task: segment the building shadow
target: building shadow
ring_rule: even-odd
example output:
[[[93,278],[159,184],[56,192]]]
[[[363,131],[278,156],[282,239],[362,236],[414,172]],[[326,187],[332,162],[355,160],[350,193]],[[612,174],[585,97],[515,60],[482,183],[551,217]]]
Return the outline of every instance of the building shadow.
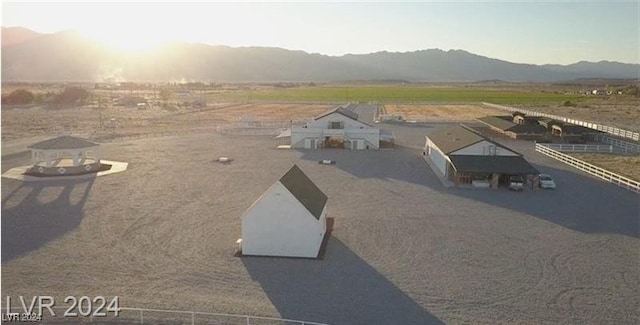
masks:
[[[352,251],[336,237],[330,237],[324,260],[254,257],[243,257],[242,260],[252,279],[259,283],[270,300],[283,318],[313,321],[327,323],[332,325],[347,324],[440,324],[444,323],[422,307]]]
[[[531,163],[540,172],[552,175],[557,186],[555,190],[527,189],[522,192],[511,192],[504,188],[496,190],[484,189],[467,189],[451,188],[444,191],[453,195],[516,211],[536,217],[582,233],[607,233],[624,235],[640,239],[640,201],[637,194],[601,180],[585,175],[578,171],[561,169],[539,164]]]
[[[312,150],[296,149],[300,154],[300,159],[305,160],[319,162],[322,160],[331,160],[337,162],[329,168],[337,168],[357,178],[363,179],[398,180],[420,185],[425,186],[428,178],[427,165],[417,149],[409,148],[399,146],[394,150],[358,151],[354,150],[338,149],[328,149]]]
[[[3,264],[37,249],[73,230],[78,226],[84,216],[83,209],[96,177],[86,179],[66,180],[52,180],[33,182],[23,182],[12,191],[2,198],[1,223],[2,247],[1,251]]]

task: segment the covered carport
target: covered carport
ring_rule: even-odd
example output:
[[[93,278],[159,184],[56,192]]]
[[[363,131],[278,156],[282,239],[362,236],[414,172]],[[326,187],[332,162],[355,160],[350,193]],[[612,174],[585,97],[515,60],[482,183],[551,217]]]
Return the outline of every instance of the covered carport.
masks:
[[[504,183],[500,180],[508,179],[509,176],[522,176],[527,182],[529,186],[533,185],[539,171],[531,165],[521,156],[486,156],[464,155],[450,155],[449,158],[453,172],[452,179],[456,185],[468,184],[478,187],[484,187],[497,188]]]

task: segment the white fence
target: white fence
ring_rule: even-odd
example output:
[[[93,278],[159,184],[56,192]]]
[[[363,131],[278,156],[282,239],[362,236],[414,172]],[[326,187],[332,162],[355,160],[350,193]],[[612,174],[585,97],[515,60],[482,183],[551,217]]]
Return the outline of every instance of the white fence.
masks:
[[[613,145],[596,145],[574,144],[544,144],[545,147],[558,151],[563,152],[609,152],[609,153],[613,152]]]
[[[534,116],[538,116],[550,118],[568,123],[585,127],[604,132],[615,135],[621,137],[631,139],[635,141],[640,141],[640,133],[613,127],[590,122],[586,122],[555,115],[543,113],[522,109],[482,102],[483,105],[495,108],[512,112],[521,112],[527,115]]]
[[[63,314],[69,307],[52,307],[57,316],[48,319],[49,313],[46,307],[43,310],[42,319],[45,323],[90,322],[97,322],[103,324],[112,322],[117,325],[125,321],[130,322],[134,321],[138,324],[189,324],[193,325],[198,324],[214,324],[263,325],[267,324],[300,325],[330,325],[325,323],[270,317],[253,316],[247,315],[205,312],[176,310],[137,308],[129,308],[121,307],[119,313],[125,315],[102,317],[87,316],[85,321],[77,316],[64,318]],[[20,315],[24,313],[22,307],[12,307],[11,311]],[[4,315],[7,310],[3,305],[0,309]]]
[[[607,136],[608,135],[599,134],[595,136],[595,140],[599,142],[607,143],[613,145],[621,150],[621,151],[628,152],[640,153],[640,144],[630,142]]]
[[[640,194],[640,182],[614,173],[599,167],[562,153],[556,150],[549,148],[547,144],[542,144],[536,143],[535,150],[541,153],[565,163],[587,173],[634,192]]]

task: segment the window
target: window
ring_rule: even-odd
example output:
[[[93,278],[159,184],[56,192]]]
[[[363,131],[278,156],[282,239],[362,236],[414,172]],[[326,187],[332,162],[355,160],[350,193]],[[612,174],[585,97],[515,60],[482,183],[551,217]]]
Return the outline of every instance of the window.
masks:
[[[329,122],[329,129],[344,129],[343,122],[337,121],[339,122],[335,122],[331,121],[333,122]]]

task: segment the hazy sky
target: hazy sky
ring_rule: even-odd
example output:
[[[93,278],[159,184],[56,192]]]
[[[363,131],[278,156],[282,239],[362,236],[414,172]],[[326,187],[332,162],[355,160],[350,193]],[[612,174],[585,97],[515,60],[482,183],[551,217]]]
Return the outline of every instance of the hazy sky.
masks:
[[[186,3],[152,2],[125,3],[49,2],[44,3],[2,2],[2,26],[20,26],[47,33],[73,29],[107,43],[127,48],[145,48],[162,42],[177,40],[234,46],[272,46],[323,54],[367,53],[379,51],[401,52],[433,48],[466,50],[473,53],[514,62],[540,64],[548,63],[567,64],[583,60],[590,61],[608,60],[630,63],[640,63],[640,6],[638,1],[565,1],[559,2],[515,1],[361,2],[354,3],[334,2],[306,3],[216,3],[204,2]]]

